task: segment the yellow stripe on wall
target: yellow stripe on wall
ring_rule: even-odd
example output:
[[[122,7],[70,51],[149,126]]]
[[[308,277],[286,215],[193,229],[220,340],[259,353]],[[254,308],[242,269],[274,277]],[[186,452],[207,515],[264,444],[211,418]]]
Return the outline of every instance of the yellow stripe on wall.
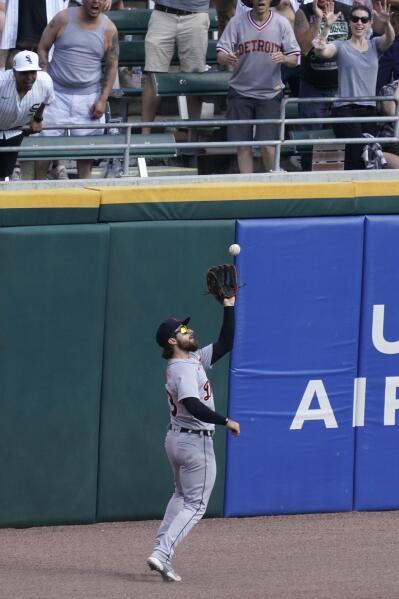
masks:
[[[164,202],[213,201],[256,200],[279,199],[328,198],[353,197],[355,192],[354,182],[339,182],[337,183],[301,183],[297,184],[289,183],[283,184],[261,183],[233,183],[179,184],[174,186],[158,185],[113,188],[109,187],[100,188],[102,197],[101,204],[156,203]],[[379,196],[382,193],[380,187]],[[399,184],[397,188],[399,194]]]
[[[0,209],[17,208],[97,208],[101,205],[144,203],[164,203],[197,201],[202,202],[215,202],[247,200],[306,199],[354,198],[358,197],[399,196],[399,180],[376,181],[375,180],[359,181],[306,183],[302,182],[272,183],[202,183],[192,184],[101,187],[88,187],[34,190],[10,191],[0,192]]]
[[[99,208],[101,197],[101,193],[97,190],[81,188],[63,188],[61,189],[26,190],[20,191],[6,191],[0,193],[0,209],[18,209],[53,208]]]

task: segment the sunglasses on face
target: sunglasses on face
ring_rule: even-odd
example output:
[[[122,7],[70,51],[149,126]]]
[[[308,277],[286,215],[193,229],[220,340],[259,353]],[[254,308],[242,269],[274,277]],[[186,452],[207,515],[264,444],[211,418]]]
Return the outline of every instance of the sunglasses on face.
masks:
[[[177,334],[179,333],[183,335],[187,334],[189,329],[188,328],[186,325],[181,325],[175,332],[175,334]]]
[[[365,17],[353,16],[349,19],[354,23],[358,23],[359,21],[364,24],[368,23],[370,21],[369,17]]]

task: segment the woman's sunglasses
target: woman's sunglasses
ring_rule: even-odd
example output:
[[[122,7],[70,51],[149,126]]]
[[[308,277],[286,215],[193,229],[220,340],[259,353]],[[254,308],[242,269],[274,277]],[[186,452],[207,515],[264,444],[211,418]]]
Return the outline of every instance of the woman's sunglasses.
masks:
[[[365,17],[353,16],[349,19],[354,23],[358,23],[359,21],[364,24],[368,23],[370,20],[370,18],[369,17]]]

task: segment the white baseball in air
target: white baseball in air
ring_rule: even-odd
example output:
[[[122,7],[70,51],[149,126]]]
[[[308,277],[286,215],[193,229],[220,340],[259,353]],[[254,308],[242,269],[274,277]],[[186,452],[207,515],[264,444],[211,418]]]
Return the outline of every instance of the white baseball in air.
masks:
[[[238,244],[232,244],[231,246],[230,244],[229,251],[230,255],[235,256],[236,256],[240,253],[241,249],[240,245]]]

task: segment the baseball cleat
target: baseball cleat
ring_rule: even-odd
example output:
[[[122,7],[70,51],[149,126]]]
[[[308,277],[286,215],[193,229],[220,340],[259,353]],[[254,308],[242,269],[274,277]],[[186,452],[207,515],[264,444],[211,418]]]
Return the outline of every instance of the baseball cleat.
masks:
[[[164,581],[169,582],[181,582],[182,578],[174,571],[170,564],[163,563],[155,557],[150,556],[147,560],[147,564],[151,570],[156,571],[160,573]]]

